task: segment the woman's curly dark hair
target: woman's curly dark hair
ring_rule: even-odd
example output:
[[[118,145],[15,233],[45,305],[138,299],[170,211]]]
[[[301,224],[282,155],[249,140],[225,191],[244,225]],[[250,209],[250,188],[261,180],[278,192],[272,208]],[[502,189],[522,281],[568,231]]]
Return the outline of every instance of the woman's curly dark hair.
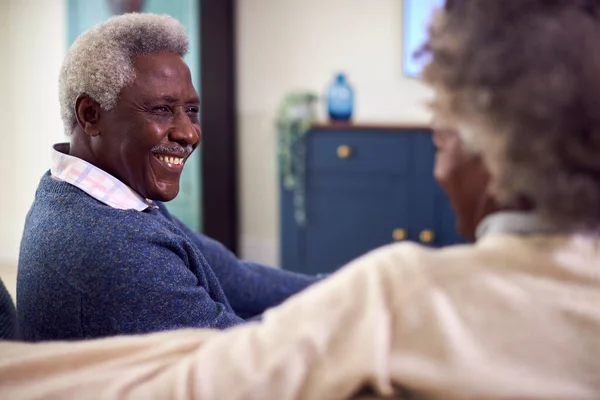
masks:
[[[437,92],[432,108],[438,117],[457,128],[467,143],[484,157],[492,175],[491,189],[501,204],[510,205],[526,200],[539,212],[570,231],[600,231],[600,0],[451,0],[444,9],[437,12],[430,27],[430,36],[422,51],[430,58],[422,76]]]

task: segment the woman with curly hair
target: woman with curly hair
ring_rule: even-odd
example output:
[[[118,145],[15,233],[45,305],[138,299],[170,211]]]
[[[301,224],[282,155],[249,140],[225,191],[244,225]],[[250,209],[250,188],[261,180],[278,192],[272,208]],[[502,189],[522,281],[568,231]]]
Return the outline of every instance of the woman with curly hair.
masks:
[[[433,107],[439,119],[456,128],[467,146],[483,156],[492,175],[491,191],[503,205],[515,206],[525,202],[547,220],[557,224],[564,232],[597,235],[600,231],[600,54],[597,50],[600,42],[600,2],[587,0],[453,0],[448,5],[446,11],[437,13],[430,30],[430,38],[424,49],[432,58],[422,77],[438,92]]]
[[[262,320],[223,331],[190,330],[71,343],[32,344],[0,342],[0,398],[263,399],[338,399],[351,397],[367,386],[376,396],[405,395],[410,398],[477,399],[600,399],[600,133],[600,52],[595,51],[600,39],[600,4],[596,1],[560,0],[454,0],[436,15],[423,53],[431,57],[423,77],[438,93],[433,103],[436,125],[434,140],[437,150],[434,174],[452,200],[461,233],[476,243],[433,250],[410,242],[385,247],[357,259],[335,274],[267,312]]]

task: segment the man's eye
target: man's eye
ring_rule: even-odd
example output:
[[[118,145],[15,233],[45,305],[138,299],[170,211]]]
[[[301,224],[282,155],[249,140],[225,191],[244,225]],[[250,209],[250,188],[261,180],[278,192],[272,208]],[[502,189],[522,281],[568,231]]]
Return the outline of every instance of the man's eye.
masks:
[[[197,107],[188,107],[187,112],[193,114],[198,114],[199,112],[199,108]]]
[[[170,112],[170,108],[167,106],[158,106],[153,108],[153,111],[157,113],[168,113]]]

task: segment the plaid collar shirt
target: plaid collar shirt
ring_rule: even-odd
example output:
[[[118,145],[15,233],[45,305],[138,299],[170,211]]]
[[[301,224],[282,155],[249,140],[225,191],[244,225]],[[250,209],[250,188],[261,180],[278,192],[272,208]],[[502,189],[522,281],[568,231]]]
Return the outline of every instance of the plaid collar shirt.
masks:
[[[108,173],[89,163],[83,160],[68,154],[70,145],[67,143],[60,143],[53,146],[51,161],[51,176],[55,179],[66,182],[77,187],[99,201],[107,205],[116,209],[142,211],[150,207],[157,208],[152,201],[144,198],[128,186]]]

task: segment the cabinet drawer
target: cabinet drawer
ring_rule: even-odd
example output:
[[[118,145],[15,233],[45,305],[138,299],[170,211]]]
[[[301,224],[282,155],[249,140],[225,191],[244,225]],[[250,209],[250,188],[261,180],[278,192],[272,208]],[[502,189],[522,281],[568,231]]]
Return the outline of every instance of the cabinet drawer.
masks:
[[[328,171],[370,173],[382,173],[403,174],[407,172],[410,164],[410,155],[411,143],[416,135],[424,135],[420,133],[392,133],[372,131],[362,131],[346,132],[342,130],[330,131],[323,131],[315,130],[309,133],[308,141],[307,168],[311,171]]]

